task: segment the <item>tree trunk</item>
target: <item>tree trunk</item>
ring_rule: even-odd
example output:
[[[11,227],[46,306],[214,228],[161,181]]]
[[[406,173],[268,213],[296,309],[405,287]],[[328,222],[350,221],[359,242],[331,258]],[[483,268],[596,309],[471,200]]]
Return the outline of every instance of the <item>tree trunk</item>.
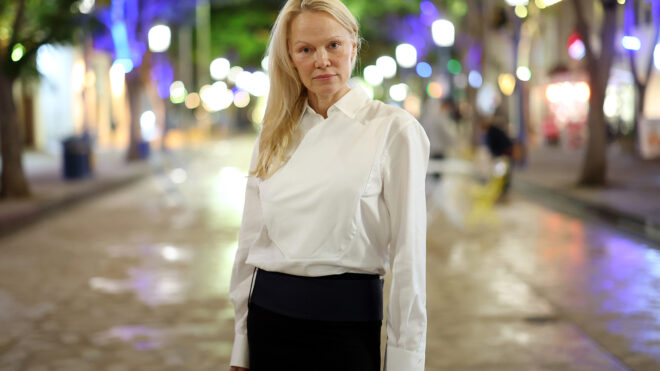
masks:
[[[24,198],[30,196],[30,191],[28,183],[24,174],[22,163],[22,151],[23,143],[21,136],[15,103],[13,99],[12,88],[14,79],[8,76],[0,68],[0,128],[2,159],[2,171],[0,185],[0,198]]]
[[[127,154],[127,161],[136,161],[142,159],[139,148],[139,144],[142,140],[140,121],[140,113],[142,89],[142,85],[141,80],[138,75],[138,71],[134,71],[134,73],[127,75],[126,84],[130,110],[130,135],[129,146]]]
[[[586,150],[579,182],[580,185],[591,186],[605,186],[607,179],[607,124],[603,109],[605,94],[615,53],[615,37],[617,29],[617,13],[618,5],[616,0],[601,0],[604,12],[604,18],[601,28],[600,40],[601,50],[597,56],[590,41],[590,32],[584,11],[581,5],[582,0],[574,0],[575,9],[578,20],[577,27],[585,44],[587,65],[589,76],[590,96],[587,123],[589,132]]]
[[[603,107],[607,82],[599,82],[593,83],[596,73],[590,73],[591,85],[591,95],[589,103],[589,111],[587,120],[589,135],[588,142],[579,183],[587,186],[601,186],[606,184],[607,164],[607,159],[606,155],[607,143],[606,122]]]

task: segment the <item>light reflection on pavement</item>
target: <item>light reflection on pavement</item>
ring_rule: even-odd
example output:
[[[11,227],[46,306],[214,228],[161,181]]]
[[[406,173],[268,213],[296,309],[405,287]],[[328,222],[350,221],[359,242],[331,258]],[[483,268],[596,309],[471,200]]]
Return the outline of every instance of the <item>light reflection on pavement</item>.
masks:
[[[126,370],[226,370],[233,339],[233,313],[227,293],[242,211],[247,168],[254,138],[243,137],[207,145],[193,151],[157,158],[162,170],[149,179],[57,215],[0,241],[0,370],[69,370],[119,371]],[[660,251],[621,233],[567,217],[516,198],[494,210],[495,221],[469,227],[460,224],[469,202],[463,191],[469,180],[444,176],[442,186],[429,189],[428,290],[429,334],[427,344],[427,370],[660,370]]]

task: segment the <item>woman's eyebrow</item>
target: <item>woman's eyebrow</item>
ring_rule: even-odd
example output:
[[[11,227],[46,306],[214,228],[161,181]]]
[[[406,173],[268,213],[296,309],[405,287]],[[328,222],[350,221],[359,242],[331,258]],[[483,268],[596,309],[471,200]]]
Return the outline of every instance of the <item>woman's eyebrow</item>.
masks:
[[[310,41],[304,40],[295,40],[293,44],[293,45],[302,44],[313,44],[315,43]],[[341,38],[342,37],[338,35],[337,36],[333,36],[326,38],[328,39],[323,40],[323,43]]]

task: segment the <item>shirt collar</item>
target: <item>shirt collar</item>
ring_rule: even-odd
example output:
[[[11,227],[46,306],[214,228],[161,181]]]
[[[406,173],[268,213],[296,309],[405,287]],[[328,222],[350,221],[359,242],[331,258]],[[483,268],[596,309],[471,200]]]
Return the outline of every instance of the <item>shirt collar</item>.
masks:
[[[335,107],[354,120],[358,112],[371,99],[361,86],[357,85],[349,90],[345,95],[329,108],[329,112]],[[316,114],[313,108],[309,104],[308,100],[305,101],[305,111]]]
[[[366,103],[371,99],[364,90],[363,88],[357,85],[352,87],[350,91],[337,101],[334,105],[345,114],[352,119],[356,119],[355,118],[359,110],[364,107]]]

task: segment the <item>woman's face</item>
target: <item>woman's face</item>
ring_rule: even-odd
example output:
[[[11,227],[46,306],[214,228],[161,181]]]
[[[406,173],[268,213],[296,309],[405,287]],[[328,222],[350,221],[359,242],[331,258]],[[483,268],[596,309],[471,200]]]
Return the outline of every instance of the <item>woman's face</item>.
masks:
[[[308,90],[310,94],[321,100],[331,100],[334,104],[348,89],[348,80],[351,74],[353,60],[357,52],[357,46],[352,34],[330,15],[324,12],[303,12],[294,18],[289,27],[289,54],[303,84]]]

